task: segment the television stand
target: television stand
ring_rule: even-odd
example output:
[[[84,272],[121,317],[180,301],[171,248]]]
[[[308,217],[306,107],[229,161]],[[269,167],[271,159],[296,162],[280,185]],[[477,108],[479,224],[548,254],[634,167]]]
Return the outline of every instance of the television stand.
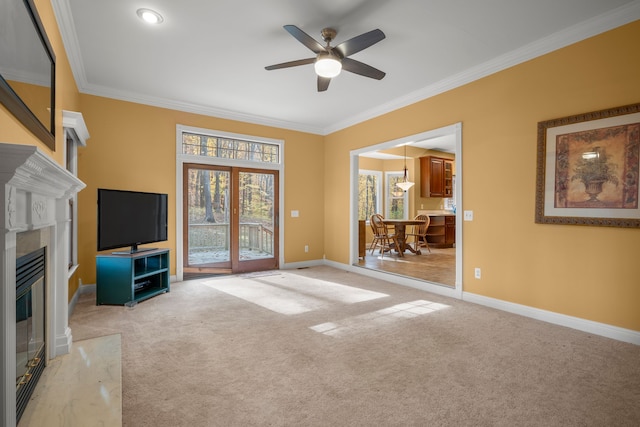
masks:
[[[114,305],[123,305],[130,302],[139,302],[160,294],[170,291],[169,274],[169,249],[153,249],[139,251],[134,253],[106,254],[97,254],[96,259],[96,299],[97,305],[109,304]]]

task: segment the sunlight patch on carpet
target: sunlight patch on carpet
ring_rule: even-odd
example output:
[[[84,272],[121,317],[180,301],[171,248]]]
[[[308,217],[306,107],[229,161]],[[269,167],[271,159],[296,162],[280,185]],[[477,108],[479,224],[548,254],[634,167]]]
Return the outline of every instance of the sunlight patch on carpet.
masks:
[[[337,322],[328,322],[309,327],[314,331],[331,336],[339,336],[389,324],[404,319],[412,318],[430,313],[450,307],[444,304],[432,302],[424,300],[417,300],[415,301],[399,304],[368,313],[343,319]]]
[[[337,303],[352,304],[389,296],[386,294],[334,283],[327,281],[294,275],[282,274],[257,277],[241,277],[218,279],[203,281],[205,285],[217,290],[278,313],[288,315],[295,315],[328,307]]]
[[[335,283],[329,281],[301,276],[282,274],[283,275],[264,277],[260,278],[261,282],[270,284],[279,288],[283,288],[288,289],[297,293],[315,297],[323,300],[332,301],[350,304],[368,301],[388,296],[387,294],[350,286]]]

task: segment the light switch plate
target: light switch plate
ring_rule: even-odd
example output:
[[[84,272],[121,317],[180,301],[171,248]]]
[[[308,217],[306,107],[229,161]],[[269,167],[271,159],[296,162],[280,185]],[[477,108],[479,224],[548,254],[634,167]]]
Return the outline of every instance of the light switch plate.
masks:
[[[473,211],[471,210],[465,210],[464,213],[464,221],[472,221],[473,219]]]
[[[291,213],[291,217],[299,217],[299,211],[297,210],[292,210]]]

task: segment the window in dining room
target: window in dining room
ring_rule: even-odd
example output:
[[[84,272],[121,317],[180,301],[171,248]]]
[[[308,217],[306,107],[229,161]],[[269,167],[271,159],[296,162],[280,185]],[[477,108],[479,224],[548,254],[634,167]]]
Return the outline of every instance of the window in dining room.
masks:
[[[373,214],[382,212],[381,204],[383,199],[379,196],[382,194],[382,173],[379,171],[364,170],[360,168],[359,172],[358,195],[358,219],[368,221]]]
[[[391,219],[408,219],[408,213],[407,209],[408,205],[408,192],[404,191],[395,184],[402,181],[404,176],[402,172],[385,172],[386,192],[386,200],[385,217]]]

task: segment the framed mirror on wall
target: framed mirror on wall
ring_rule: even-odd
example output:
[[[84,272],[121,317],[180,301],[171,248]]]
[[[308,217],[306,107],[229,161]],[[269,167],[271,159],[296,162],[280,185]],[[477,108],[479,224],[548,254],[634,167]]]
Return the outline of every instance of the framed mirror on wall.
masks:
[[[39,16],[32,0],[1,0],[0,8],[0,103],[49,148],[55,151],[55,56]]]

